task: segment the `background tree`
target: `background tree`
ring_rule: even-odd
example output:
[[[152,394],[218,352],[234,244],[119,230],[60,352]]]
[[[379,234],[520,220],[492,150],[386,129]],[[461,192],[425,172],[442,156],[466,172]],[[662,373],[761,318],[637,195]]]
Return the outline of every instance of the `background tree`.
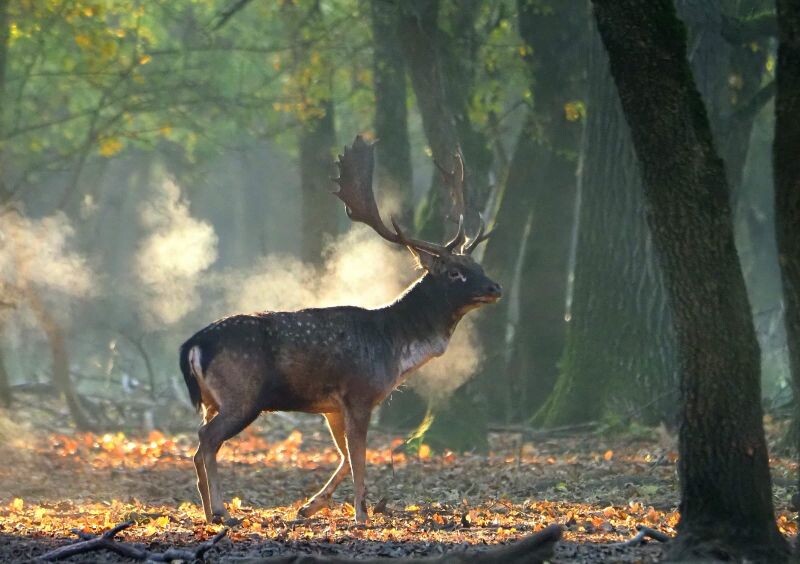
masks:
[[[609,2],[594,1],[597,25],[609,54],[610,64],[640,162],[654,243],[664,269],[666,284],[675,321],[683,406],[680,428],[681,519],[675,555],[725,554],[758,559],[780,559],[786,556],[785,543],[774,522],[767,454],[760,401],[759,353],[743,278],[734,245],[728,186],[722,161],[716,153],[708,119],[686,58],[686,36],[671,3]]]
[[[518,28],[530,97],[523,127],[519,132],[500,195],[496,223],[499,227],[487,244],[484,261],[486,268],[505,282],[507,298],[499,307],[486,312],[482,324],[482,335],[488,354],[480,375],[487,398],[507,421],[525,419],[545,399],[555,380],[564,337],[569,248],[572,230],[579,140],[582,127],[584,50],[585,44],[574,39],[588,19],[587,5],[580,3],[557,3],[544,10],[535,2],[519,1],[517,5]]]
[[[645,220],[641,178],[629,131],[608,66],[608,59],[595,26],[587,26],[592,39],[588,56],[589,84],[586,107],[587,115],[579,174],[580,196],[575,228],[575,259],[567,327],[567,338],[555,388],[534,420],[551,427],[599,420],[604,417],[637,419],[653,424],[662,420],[673,421],[676,407],[677,379],[671,317],[667,306],[660,266],[654,256],[650,232]]]
[[[800,420],[800,316],[800,208],[800,163],[796,157],[800,152],[800,72],[800,8],[793,2],[780,0],[777,4],[779,39],[777,64],[775,112],[775,135],[773,148],[775,191],[775,227],[783,289],[788,350],[795,401],[795,428]],[[795,429],[796,451],[800,454],[800,433]]]
[[[413,179],[408,124],[406,72],[398,30],[400,8],[397,3],[384,0],[370,0],[374,48],[373,63],[373,80],[375,96],[375,135],[380,141],[376,166],[376,182],[381,193],[389,196],[390,203],[399,208],[397,216],[407,226],[413,219]]]

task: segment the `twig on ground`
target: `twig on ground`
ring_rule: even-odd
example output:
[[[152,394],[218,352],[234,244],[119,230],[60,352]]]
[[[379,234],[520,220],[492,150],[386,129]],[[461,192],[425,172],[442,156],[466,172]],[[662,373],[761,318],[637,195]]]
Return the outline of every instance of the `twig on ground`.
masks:
[[[619,543],[615,543],[615,545],[629,547],[634,546],[638,546],[643,543],[648,537],[659,542],[665,543],[671,540],[670,536],[657,530],[644,526],[637,526],[638,531],[637,535],[630,539]]]
[[[212,538],[193,549],[176,548],[172,547],[161,553],[152,552],[134,545],[117,541],[114,538],[118,533],[133,525],[134,521],[126,521],[97,536],[80,531],[74,531],[82,540],[72,544],[59,547],[41,556],[41,560],[50,561],[59,560],[76,555],[104,549],[110,550],[128,558],[141,561],[170,562],[177,560],[188,561],[202,560],[204,554],[223,538],[227,533],[228,529],[223,529]]]

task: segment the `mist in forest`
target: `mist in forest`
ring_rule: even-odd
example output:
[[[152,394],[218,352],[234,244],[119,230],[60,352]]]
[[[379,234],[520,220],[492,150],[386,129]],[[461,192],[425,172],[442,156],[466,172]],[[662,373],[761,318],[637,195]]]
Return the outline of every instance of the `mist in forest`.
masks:
[[[479,211],[495,233],[474,255],[506,290],[502,301],[465,316],[445,353],[409,379],[415,408],[387,405],[386,411],[410,411],[406,428],[422,421],[425,403],[447,404],[445,397],[494,421],[561,425],[613,417],[653,424],[673,421],[678,408],[677,348],[662,268],[654,249],[636,157],[605,53],[588,9],[538,11],[524,2],[434,3],[413,18],[393,2],[322,4],[249,3],[216,30],[217,6],[176,2],[174,13],[159,5],[143,8],[144,20],[134,25],[121,5],[111,1],[103,13],[91,9],[72,22],[45,8],[37,15],[6,6],[10,20],[25,32],[6,44],[7,86],[16,95],[6,100],[0,193],[0,364],[12,390],[53,380],[52,334],[42,329],[41,305],[57,324],[73,385],[81,395],[112,397],[123,393],[154,404],[188,405],[175,351],[186,338],[216,319],[237,313],[348,304],[373,308],[388,304],[421,274],[408,251],[386,242],[370,228],[350,222],[332,191],[336,156],[359,133],[376,140],[375,195],[384,221],[395,215],[410,235],[439,243],[452,236],[451,192],[433,162],[448,168],[457,149],[463,154],[470,230]],[[762,354],[762,392],[765,403],[782,410],[791,402],[774,231],[771,184],[772,104],[757,88],[774,80],[774,44],[763,40],[744,48],[706,31],[711,13],[680,3],[679,10],[697,52],[690,62],[728,164],[736,240]],[[38,34],[38,18],[48,16],[53,34]],[[299,36],[306,41],[289,56],[285,49]],[[730,67],[739,55],[748,59],[747,70]],[[353,25],[346,33],[338,22],[343,13]],[[742,118],[732,130],[724,119],[731,114]],[[124,54],[142,49],[136,65]],[[365,39],[357,48],[350,45],[353,33]],[[148,45],[137,44],[141,25]]]
[[[198,288],[202,275],[216,260],[218,239],[213,227],[208,223],[190,216],[189,205],[177,184],[169,178],[155,186],[151,198],[142,205],[139,211],[139,219],[147,235],[140,244],[135,257],[135,272],[141,284],[141,303],[146,323],[156,325],[176,323],[199,305],[201,299]]]

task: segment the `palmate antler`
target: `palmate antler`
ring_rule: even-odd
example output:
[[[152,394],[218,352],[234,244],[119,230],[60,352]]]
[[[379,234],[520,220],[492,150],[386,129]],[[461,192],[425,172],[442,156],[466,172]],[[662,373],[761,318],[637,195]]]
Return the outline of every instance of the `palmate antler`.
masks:
[[[383,238],[391,242],[409,247],[415,250],[438,256],[449,254],[470,254],[479,243],[487,238],[490,234],[484,234],[484,223],[482,218],[478,234],[468,242],[464,230],[463,218],[464,208],[463,182],[464,176],[463,161],[459,153],[455,154],[456,170],[448,172],[436,163],[444,175],[454,201],[454,208],[459,216],[459,228],[454,238],[444,245],[429,242],[407,237],[400,228],[395,218],[391,217],[393,231],[386,226],[381,218],[373,192],[372,181],[374,166],[374,144],[367,143],[361,136],[357,136],[352,146],[344,148],[344,152],[336,163],[339,169],[339,178],[332,179],[339,185],[339,190],[333,193],[344,202],[347,214],[350,219],[368,225]]]

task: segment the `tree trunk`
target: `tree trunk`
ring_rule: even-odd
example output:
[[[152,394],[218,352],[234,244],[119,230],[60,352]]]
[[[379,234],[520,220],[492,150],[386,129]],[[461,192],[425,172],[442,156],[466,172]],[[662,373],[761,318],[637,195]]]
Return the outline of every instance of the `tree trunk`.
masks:
[[[750,14],[726,14],[721,0],[677,0],[676,5],[679,16],[686,25],[691,49],[689,60],[696,86],[705,102],[712,132],[717,143],[719,153],[724,162],[731,194],[735,204],[742,179],[755,113],[741,111],[759,90],[768,52],[767,37],[732,43],[726,40],[722,32],[725,21]],[[769,5],[761,0],[738,5],[740,11],[748,10],[769,9]]]
[[[401,45],[425,132],[434,160],[447,169],[452,168],[454,152],[460,147],[464,155],[467,215],[465,219],[468,230],[476,224],[477,212],[481,206],[481,189],[488,187],[488,171],[492,156],[484,137],[473,129],[468,117],[468,109],[472,88],[472,70],[456,64],[458,60],[467,59],[458,49],[466,49],[474,53],[476,48],[474,24],[480,4],[474,0],[459,4],[459,9],[454,11],[453,34],[447,34],[439,25],[439,0],[409,0],[394,3],[399,10],[397,36]],[[473,381],[457,390],[449,400],[428,407],[434,412],[433,422],[427,430],[426,440],[435,446],[444,446],[458,450],[469,448],[485,449],[487,445],[488,416],[486,407]],[[457,219],[451,214],[452,206],[445,188],[435,171],[433,185],[417,211],[415,222],[419,237],[430,240],[440,240],[455,231]],[[424,412],[409,394],[397,394],[382,412],[388,421],[396,421],[400,411],[415,413],[417,423]],[[464,412],[470,412],[473,416],[464,420]]]
[[[324,115],[318,118],[313,118],[302,126],[299,142],[300,152],[302,247],[302,257],[304,261],[316,264],[322,261],[322,253],[326,238],[334,236],[337,232],[337,222],[335,198],[330,197],[331,186],[330,179],[333,175],[332,164],[334,160],[334,151],[336,143],[332,100],[328,99],[321,104]]]
[[[46,336],[50,349],[52,360],[52,372],[53,384],[65,400],[71,416],[78,430],[83,431],[94,431],[95,429],[82,405],[71,378],[69,370],[69,356],[64,333],[59,323],[47,308],[34,289],[27,289],[26,294],[28,304]]]
[[[402,46],[397,34],[399,11],[397,4],[383,0],[371,0],[371,9],[374,57],[373,62],[375,105],[375,133],[379,141],[376,174],[379,191],[384,197],[388,196],[402,224],[407,225],[413,218],[413,185],[410,146],[408,135],[405,66],[402,56]]]
[[[543,401],[556,380],[557,364],[563,349],[565,324],[564,319],[569,249],[574,210],[577,158],[582,120],[567,116],[565,106],[583,96],[582,65],[583,46],[576,45],[575,36],[586,22],[588,13],[565,5],[543,12],[526,0],[518,0],[519,32],[531,54],[526,57],[534,100],[532,111],[518,138],[511,161],[496,219],[499,228],[488,241],[483,263],[487,271],[505,284],[507,297],[499,306],[486,310],[481,325],[487,356],[480,376],[490,402],[501,415],[494,419],[526,419]]]
[[[795,426],[800,420],[800,158],[800,53],[800,6],[794,0],[778,0],[777,5],[778,13],[779,41],[776,76],[777,86],[775,105],[775,134],[773,148],[773,170],[775,185],[775,225],[781,275],[783,286],[784,312],[790,368],[795,398]],[[800,457],[800,432],[795,432],[796,449]]]
[[[559,377],[553,392],[535,418],[536,422],[550,427],[600,419],[610,413],[634,418],[652,424],[664,420],[675,422],[677,387],[674,337],[661,271],[653,252],[651,236],[645,220],[641,178],[629,131],[608,66],[608,59],[596,28],[593,24],[590,31],[588,118],[583,142],[575,264],[566,340]]]
[[[0,136],[4,136],[5,122],[5,97],[6,73],[10,27],[8,20],[8,12],[9,0],[0,0]],[[7,188],[3,176],[5,175],[0,175],[0,204],[5,204],[13,195]]]
[[[681,519],[672,555],[681,558],[727,554],[735,558],[776,561],[786,558],[786,545],[776,526],[771,496],[771,484],[760,400],[760,358],[745,287],[734,242],[728,186],[723,163],[716,152],[707,115],[686,58],[686,35],[670,0],[593,0],[598,28],[609,55],[610,66],[630,129],[642,172],[645,197],[654,246],[663,268],[676,331],[683,407],[680,420],[678,469],[681,483]]]
[[[468,207],[475,211],[480,209],[481,200],[475,196],[487,187],[491,154],[482,135],[475,132],[468,118],[469,97],[472,89],[471,73],[466,69],[459,73],[455,64],[457,45],[472,44],[474,18],[477,12],[475,1],[465,2],[458,12],[459,23],[455,26],[462,42],[450,37],[439,27],[439,0],[410,0],[396,4],[401,10],[399,19],[398,34],[425,132],[434,160],[449,170],[453,165],[453,154],[460,146],[464,154],[466,197]],[[456,218],[451,218],[451,227],[446,229],[444,220],[452,209],[443,184],[434,180],[432,188],[419,208],[415,222],[420,237],[433,240],[442,239],[446,233],[453,232]],[[467,216],[468,227],[473,223],[475,214]]]
[[[9,379],[3,359],[3,351],[0,349],[0,406],[6,407],[10,407],[13,400]]]

